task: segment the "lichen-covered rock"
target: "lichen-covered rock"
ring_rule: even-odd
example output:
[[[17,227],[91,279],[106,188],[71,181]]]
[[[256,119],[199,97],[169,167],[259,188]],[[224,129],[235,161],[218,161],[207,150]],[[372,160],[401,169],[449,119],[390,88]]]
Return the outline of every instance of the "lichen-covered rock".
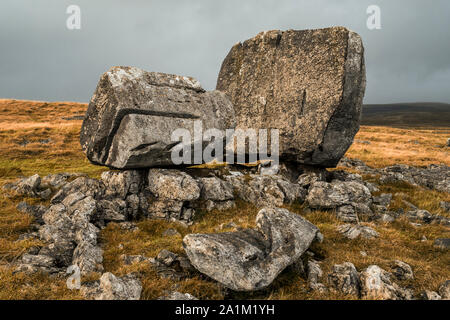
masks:
[[[333,266],[332,272],[328,276],[328,282],[331,287],[336,290],[345,294],[359,296],[361,287],[359,276],[358,272],[353,264],[349,262],[346,262],[341,265],[337,264]]]
[[[199,119],[204,130],[212,128],[223,130],[235,127],[234,110],[232,104],[224,93],[217,91],[205,92],[195,79],[186,77],[145,71],[134,67],[114,67],[102,75],[87,110],[80,133],[80,143],[89,160],[93,163],[121,169],[128,169],[175,165],[171,157],[172,149],[180,143],[172,141],[172,132],[179,128],[187,129],[193,139],[194,135],[194,122]]]
[[[317,261],[310,259],[312,260],[308,260],[307,265],[306,271],[307,275],[307,280],[309,288],[315,291],[320,291],[318,292],[324,293],[328,291],[324,284],[321,283],[320,280],[323,274],[323,272],[321,268],[320,269],[320,265]]]
[[[410,280],[414,279],[414,275],[411,266],[399,260],[394,260],[392,263],[391,267],[393,275],[399,280]]]
[[[275,208],[266,208],[259,211],[256,220],[256,229],[245,229],[240,231],[215,234],[189,234],[183,240],[183,246],[191,263],[196,269],[221,283],[232,290],[241,291],[249,291],[261,289],[270,285],[280,272],[293,263],[308,249],[311,244],[320,234],[316,227],[301,217],[285,209]]]
[[[136,194],[139,192],[144,180],[144,172],[135,170],[127,170],[118,172],[111,171],[103,172],[101,176],[101,179],[104,184],[106,189],[105,193],[105,197],[109,197],[114,198],[119,197],[125,200],[128,194]]]
[[[251,203],[259,207],[272,206],[281,206],[286,203],[291,203],[295,201],[303,202],[306,196],[306,192],[300,185],[290,182],[279,176],[263,176],[250,174],[248,175],[226,176],[225,179],[232,184],[234,190],[237,196],[243,200]]]
[[[411,291],[406,289],[401,288],[395,283],[391,281],[392,275],[388,272],[375,265],[371,265],[365,270],[360,274],[361,285],[361,289],[362,297],[369,299],[396,300],[409,300],[413,298]]]
[[[355,203],[363,204],[369,206],[372,201],[372,197],[370,191],[364,184],[354,181],[342,181],[334,180],[330,183],[320,181],[313,183],[310,187],[306,200],[308,204],[311,208],[324,209],[333,209],[345,205],[351,205]]]
[[[192,201],[200,198],[200,189],[198,183],[191,176],[184,172],[178,170],[168,169],[150,169],[148,175],[148,184],[147,189],[159,199],[164,200]]]
[[[66,184],[55,194],[51,200],[51,203],[54,204],[58,203],[65,199],[69,195],[78,192],[83,194],[86,196],[91,196],[96,199],[101,198],[104,194],[105,190],[105,186],[102,182],[98,180],[85,177],[80,177]]]
[[[366,239],[370,239],[377,238],[379,235],[375,230],[367,226],[360,225],[356,225],[346,224],[338,227],[337,230],[345,237],[351,240],[353,240],[359,237],[365,238]]]
[[[359,129],[359,121],[365,88],[365,78],[364,51],[361,39],[357,34],[342,27],[334,27],[317,30],[296,30],[280,31],[276,30],[260,33],[255,37],[233,46],[223,62],[219,75],[216,88],[228,94],[235,108],[238,128],[278,128],[280,132],[280,158],[306,164],[327,167],[334,167],[352,143],[354,136]]]
[[[123,277],[117,277],[108,271],[102,275],[99,281],[89,286],[82,286],[81,291],[84,296],[88,299],[99,300],[139,300],[142,292],[142,286],[140,281],[133,275],[127,275]]]

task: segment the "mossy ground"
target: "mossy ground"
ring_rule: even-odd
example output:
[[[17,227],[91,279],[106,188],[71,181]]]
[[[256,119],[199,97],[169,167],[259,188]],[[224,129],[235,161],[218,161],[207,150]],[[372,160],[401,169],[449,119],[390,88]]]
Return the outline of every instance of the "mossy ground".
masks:
[[[61,119],[84,114],[86,104],[30,102],[26,101],[0,100],[0,185],[27,176],[37,173],[43,176],[50,173],[67,172],[82,172],[96,178],[108,168],[91,165],[81,151],[78,140],[81,121]],[[372,240],[347,240],[337,233],[336,226],[341,224],[332,212],[315,211],[305,214],[302,205],[297,204],[286,207],[301,215],[319,227],[325,238],[323,243],[314,246],[313,250],[321,261],[321,266],[324,272],[324,282],[333,265],[350,260],[360,271],[372,263],[388,269],[391,262],[396,259],[404,261],[412,266],[415,276],[413,281],[398,282],[402,285],[410,286],[418,293],[426,289],[437,290],[439,284],[450,278],[450,253],[432,247],[435,238],[450,237],[450,229],[437,225],[412,226],[408,221],[402,219],[390,224],[371,224],[380,234],[379,238]],[[150,257],[156,256],[160,250],[167,249],[176,252],[182,252],[182,237],[188,233],[203,232],[216,232],[220,224],[232,222],[241,227],[252,227],[258,210],[252,205],[239,201],[236,208],[221,212],[199,213],[193,226],[185,228],[175,223],[148,220],[138,222],[139,232],[119,230],[114,222],[102,231],[100,241],[104,251],[104,268],[119,276],[136,270],[142,274],[143,290],[142,299],[153,299],[164,294],[166,290],[176,290],[189,293],[201,299],[223,299],[223,291],[213,282],[198,278],[180,281],[173,281],[159,278],[149,265],[142,263],[124,267],[118,258],[122,254],[140,254]],[[67,289],[65,279],[55,278],[41,274],[28,275],[13,272],[13,268],[9,265],[30,247],[40,244],[36,241],[18,241],[19,236],[29,230],[33,218],[16,210],[16,205],[21,201],[48,204],[34,199],[28,199],[3,191],[0,197],[0,299],[81,299],[79,292]],[[371,166],[378,167],[400,163],[422,166],[434,163],[450,164],[449,152],[443,146],[450,135],[448,129],[398,129],[382,127],[362,127],[355,140],[370,141],[370,144],[355,143],[347,153],[348,157],[361,159]],[[265,299],[355,299],[338,293],[321,294],[309,291],[305,280],[288,269],[280,275],[272,286],[262,292],[231,294],[228,298]],[[394,193],[391,209],[401,208],[407,209],[401,198],[433,213],[448,216],[439,206],[439,201],[450,201],[450,195],[404,184],[381,185],[381,192]],[[166,237],[161,234],[168,228],[176,228],[181,235]],[[81,280],[86,281],[99,277],[95,274]],[[422,241],[424,235],[428,240]]]

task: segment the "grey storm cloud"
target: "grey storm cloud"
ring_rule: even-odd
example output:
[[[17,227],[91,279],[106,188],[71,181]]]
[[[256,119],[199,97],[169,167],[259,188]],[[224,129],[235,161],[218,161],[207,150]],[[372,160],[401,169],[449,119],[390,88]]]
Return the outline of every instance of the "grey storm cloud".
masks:
[[[365,103],[381,103],[415,101],[429,101],[450,102],[450,40],[450,2],[446,0],[422,1],[400,0],[393,1],[339,0],[282,1],[250,0],[170,0],[148,1],[86,0],[1,0],[0,5],[0,97],[57,101],[89,101],[101,74],[114,65],[136,66],[146,70],[193,76],[199,80],[206,89],[214,89],[221,63],[233,44],[251,37],[264,30],[279,29],[306,29],[342,25],[354,30],[362,36],[366,50],[367,80]],[[67,30],[66,25],[66,8],[73,3],[81,8],[81,30]],[[366,8],[373,3],[381,8],[381,30],[368,30]]]

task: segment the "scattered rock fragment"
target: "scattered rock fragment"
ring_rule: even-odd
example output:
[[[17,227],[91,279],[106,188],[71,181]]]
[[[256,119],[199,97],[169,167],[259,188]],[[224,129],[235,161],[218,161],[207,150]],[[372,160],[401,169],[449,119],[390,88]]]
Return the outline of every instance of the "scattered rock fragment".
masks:
[[[337,230],[345,237],[351,240],[353,240],[359,237],[361,237],[367,239],[373,239],[378,237],[380,235],[375,230],[367,226],[360,225],[356,225],[347,224],[339,226]]]
[[[349,262],[346,262],[341,265],[337,264],[333,266],[332,272],[328,276],[328,282],[331,287],[336,290],[345,294],[349,295],[360,296],[360,288],[361,286],[358,272],[353,264]]]
[[[414,279],[414,275],[411,266],[399,260],[394,260],[392,263],[391,268],[393,275],[399,280],[410,280]]]
[[[256,229],[245,229],[240,231],[215,234],[189,234],[183,240],[183,246],[192,264],[196,269],[221,283],[225,286],[236,291],[249,291],[261,289],[270,285],[280,272],[293,263],[306,251],[319,234],[319,230],[313,225],[301,217],[285,209],[275,208],[266,208],[259,211],[256,220]]]
[[[187,293],[182,293],[175,291],[173,291],[164,296],[157,298],[157,300],[198,300],[197,298]]]

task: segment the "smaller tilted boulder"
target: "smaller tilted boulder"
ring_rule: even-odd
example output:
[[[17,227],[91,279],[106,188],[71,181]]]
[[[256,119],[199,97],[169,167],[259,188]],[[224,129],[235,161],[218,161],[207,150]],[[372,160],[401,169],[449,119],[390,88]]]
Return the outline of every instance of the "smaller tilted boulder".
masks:
[[[318,228],[303,218],[284,209],[276,208],[263,208],[257,215],[255,229],[246,229],[234,232],[229,232],[214,234],[188,234],[183,240],[183,246],[190,261],[196,269],[231,289],[237,291],[250,291],[262,289],[271,284],[281,271],[298,260],[301,255],[308,249],[314,240],[320,239],[321,235]]]

